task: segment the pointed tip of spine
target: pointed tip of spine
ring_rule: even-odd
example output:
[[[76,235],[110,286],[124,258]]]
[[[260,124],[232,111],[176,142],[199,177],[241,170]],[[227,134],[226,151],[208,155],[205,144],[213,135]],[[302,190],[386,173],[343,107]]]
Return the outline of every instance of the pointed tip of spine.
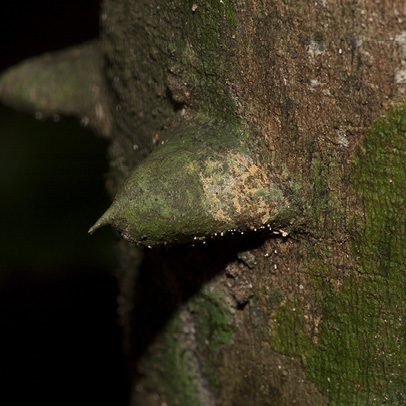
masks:
[[[89,234],[92,234],[97,230],[102,227],[106,225],[111,224],[111,216],[112,218],[111,208],[109,208],[96,222],[88,231]]]

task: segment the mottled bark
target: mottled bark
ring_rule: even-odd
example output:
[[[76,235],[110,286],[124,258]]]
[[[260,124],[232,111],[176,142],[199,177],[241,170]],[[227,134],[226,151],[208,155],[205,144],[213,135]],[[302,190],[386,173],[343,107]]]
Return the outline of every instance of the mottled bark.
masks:
[[[246,216],[246,228],[209,230],[196,223],[197,239],[181,231],[151,240],[166,243],[148,250],[122,240],[119,244],[121,294],[119,300],[119,315],[125,334],[125,346],[133,373],[132,405],[401,405],[406,403],[406,365],[404,308],[406,287],[406,187],[406,107],[402,102],[406,88],[406,6],[404,1],[296,1],[212,0],[206,1],[104,0],[101,32],[111,125],[111,169],[109,189],[114,194],[133,170],[152,150],[174,152],[176,148],[165,149],[166,135],[176,133],[186,123],[219,123],[241,130],[250,140],[250,159],[255,165],[257,178],[279,187],[282,203],[295,209],[257,225],[251,214]],[[188,191],[188,184],[167,184],[168,194]],[[240,189],[241,195],[253,193],[252,179]],[[159,216],[166,214],[167,205],[153,206]],[[125,235],[128,219],[119,218],[120,230]],[[134,240],[150,240],[139,232]],[[203,187],[202,201],[206,204],[208,195]],[[161,180],[152,178],[159,189]],[[194,220],[193,209],[187,215]],[[163,227],[172,227],[169,219]]]

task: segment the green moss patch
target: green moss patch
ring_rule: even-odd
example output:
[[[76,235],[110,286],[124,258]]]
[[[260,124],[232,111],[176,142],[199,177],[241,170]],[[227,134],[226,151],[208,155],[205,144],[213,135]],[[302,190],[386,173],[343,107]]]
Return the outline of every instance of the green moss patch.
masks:
[[[405,322],[406,282],[406,105],[396,105],[388,112],[376,120],[371,127],[368,136],[356,155],[353,166],[353,188],[364,207],[351,223],[352,248],[357,260],[356,272],[337,283],[328,276],[333,274],[327,265],[320,260],[309,268],[320,302],[323,316],[313,342],[309,334],[305,332],[303,315],[301,311],[292,312],[292,307],[298,307],[294,302],[286,304],[276,312],[273,339],[273,347],[282,353],[301,358],[306,369],[307,376],[318,385],[319,389],[327,394],[331,405],[406,405],[406,326]]]

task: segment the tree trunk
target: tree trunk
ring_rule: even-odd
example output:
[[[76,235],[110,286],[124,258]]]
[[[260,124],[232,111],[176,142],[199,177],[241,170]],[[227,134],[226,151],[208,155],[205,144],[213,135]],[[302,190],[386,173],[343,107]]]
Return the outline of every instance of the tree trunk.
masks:
[[[104,0],[101,19],[103,69],[99,75],[93,46],[81,48],[83,58],[92,60],[81,73],[93,81],[93,98],[80,107],[95,129],[111,139],[109,191],[118,196],[114,206],[91,230],[110,222],[126,240],[119,241],[119,315],[125,334],[125,346],[132,372],[131,405],[393,405],[406,404],[406,325],[403,317],[406,295],[406,105],[402,103],[406,89],[406,3],[402,1],[306,1],[202,0],[188,1]],[[19,107],[14,86],[16,69],[2,76],[2,99]],[[92,92],[81,84],[73,89],[74,98]],[[71,61],[72,51],[56,57]]]

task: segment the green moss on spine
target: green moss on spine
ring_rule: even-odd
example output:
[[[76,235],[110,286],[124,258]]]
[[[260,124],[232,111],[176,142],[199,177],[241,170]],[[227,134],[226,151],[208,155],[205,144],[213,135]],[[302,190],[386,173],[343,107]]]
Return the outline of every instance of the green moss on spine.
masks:
[[[287,224],[295,214],[296,207],[291,206],[281,190],[255,162],[247,134],[238,127],[222,122],[197,120],[186,123],[172,132],[172,137],[161,139],[163,144],[136,167],[117,195],[112,205],[92,228],[91,232],[104,225],[109,224],[116,228],[125,239],[148,246],[171,243],[189,243],[197,239],[203,239],[212,235],[233,230],[245,231],[273,222]]]
[[[46,54],[28,59],[10,68],[0,75],[0,100],[6,104],[16,109],[34,113],[40,118],[56,117],[60,115],[80,117],[84,124],[88,123],[99,132],[104,135],[110,135],[112,119],[107,104],[107,95],[102,70],[102,53],[100,49],[100,44],[96,41],[92,41],[50,54]]]
[[[146,371],[153,376],[152,380],[140,381],[138,390],[142,395],[141,401],[145,404],[156,404],[156,399],[150,401],[149,398],[158,392],[161,400],[166,402],[167,405],[191,406],[197,406],[201,405],[201,401],[195,375],[192,371],[192,350],[190,341],[190,337],[186,337],[183,330],[184,321],[182,320],[181,313],[177,312],[171,319],[155,344],[159,351],[154,351],[152,355],[142,362],[140,366],[141,371]]]
[[[219,389],[219,381],[217,376],[218,362],[217,357],[221,348],[231,345],[233,335],[237,328],[232,322],[232,313],[229,307],[221,296],[222,292],[217,293],[210,292],[209,289],[203,289],[201,293],[194,298],[189,305],[190,312],[201,314],[201,316],[196,318],[197,322],[196,327],[197,331],[196,335],[198,342],[199,352],[206,361],[202,371],[209,382],[212,388]]]
[[[140,373],[147,371],[147,378],[138,383],[138,395],[141,402],[148,405],[155,404],[156,400],[149,401],[150,397],[160,393],[160,400],[168,405],[191,406],[213,403],[212,394],[219,389],[219,382],[217,374],[219,351],[232,343],[232,338],[236,328],[233,324],[233,315],[225,301],[223,292],[205,287],[191,299],[186,308],[182,308],[173,315],[162,333],[153,345],[150,355],[143,360],[140,365]],[[192,318],[191,313],[199,315]]]

